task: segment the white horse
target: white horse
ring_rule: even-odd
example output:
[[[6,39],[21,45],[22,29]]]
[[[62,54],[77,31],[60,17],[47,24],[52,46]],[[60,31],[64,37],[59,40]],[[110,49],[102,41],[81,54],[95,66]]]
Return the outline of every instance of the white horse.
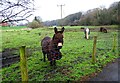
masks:
[[[85,38],[88,39],[89,39],[90,32],[89,28],[84,28]]]

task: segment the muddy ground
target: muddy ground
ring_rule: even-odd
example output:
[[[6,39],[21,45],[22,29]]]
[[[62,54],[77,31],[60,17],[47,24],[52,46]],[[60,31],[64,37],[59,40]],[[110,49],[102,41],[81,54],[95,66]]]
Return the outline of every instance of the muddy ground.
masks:
[[[3,49],[5,50],[1,52],[3,53],[0,53],[0,62],[3,64],[0,64],[0,68],[3,67],[1,68],[5,67],[8,67],[12,64],[20,61],[20,58],[19,49],[17,48],[8,49],[10,48],[6,49]],[[26,54],[29,55],[30,55],[31,51],[31,49],[26,49]]]

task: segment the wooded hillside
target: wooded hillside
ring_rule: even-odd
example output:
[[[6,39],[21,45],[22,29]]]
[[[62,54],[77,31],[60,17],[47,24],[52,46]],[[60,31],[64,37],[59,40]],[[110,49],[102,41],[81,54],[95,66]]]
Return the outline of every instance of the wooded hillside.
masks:
[[[59,25],[57,26],[61,25],[65,25],[63,26],[68,25],[72,26],[77,25],[75,26],[80,25],[117,25],[119,24],[120,12],[120,2],[114,2],[113,5],[112,3],[108,9],[104,7],[97,8],[89,10],[86,12],[85,13],[81,12],[76,13],[66,16],[65,18],[51,21],[48,21],[44,22],[44,25],[48,26]]]

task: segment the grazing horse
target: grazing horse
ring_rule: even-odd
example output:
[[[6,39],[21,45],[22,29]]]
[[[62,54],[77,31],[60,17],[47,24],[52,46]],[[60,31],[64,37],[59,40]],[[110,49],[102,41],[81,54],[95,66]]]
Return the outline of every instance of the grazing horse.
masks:
[[[100,32],[102,32],[107,33],[107,29],[103,27],[100,27]]]
[[[64,27],[62,27],[61,31],[58,31],[56,27],[54,29],[55,35],[54,33],[52,40],[50,37],[46,37],[42,39],[41,44],[42,48],[42,52],[44,56],[44,58],[43,59],[45,63],[46,59],[45,61],[46,54],[48,59],[50,61],[50,65],[53,66],[57,65],[56,64],[56,60],[58,60],[62,58],[62,53],[61,55],[60,49],[62,48],[63,44],[63,37]]]
[[[86,40],[87,39],[89,39],[89,36],[90,32],[89,28],[84,28],[84,32]]]

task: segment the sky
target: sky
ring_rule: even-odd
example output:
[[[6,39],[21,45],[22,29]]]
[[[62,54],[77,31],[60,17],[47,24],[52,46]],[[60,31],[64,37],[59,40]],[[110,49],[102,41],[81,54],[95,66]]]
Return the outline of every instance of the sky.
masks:
[[[40,16],[42,19],[42,21],[47,21],[59,19],[61,18],[61,11],[60,6],[57,5],[62,5],[60,4],[64,5],[63,8],[62,14],[62,18],[66,17],[67,15],[79,12],[83,11],[81,12],[86,12],[86,11],[91,9],[103,7],[107,8],[114,2],[120,1],[120,0],[35,0],[35,4],[34,2],[36,10],[37,11],[35,11],[33,16],[30,18],[29,18],[30,20],[34,18],[34,16]]]

